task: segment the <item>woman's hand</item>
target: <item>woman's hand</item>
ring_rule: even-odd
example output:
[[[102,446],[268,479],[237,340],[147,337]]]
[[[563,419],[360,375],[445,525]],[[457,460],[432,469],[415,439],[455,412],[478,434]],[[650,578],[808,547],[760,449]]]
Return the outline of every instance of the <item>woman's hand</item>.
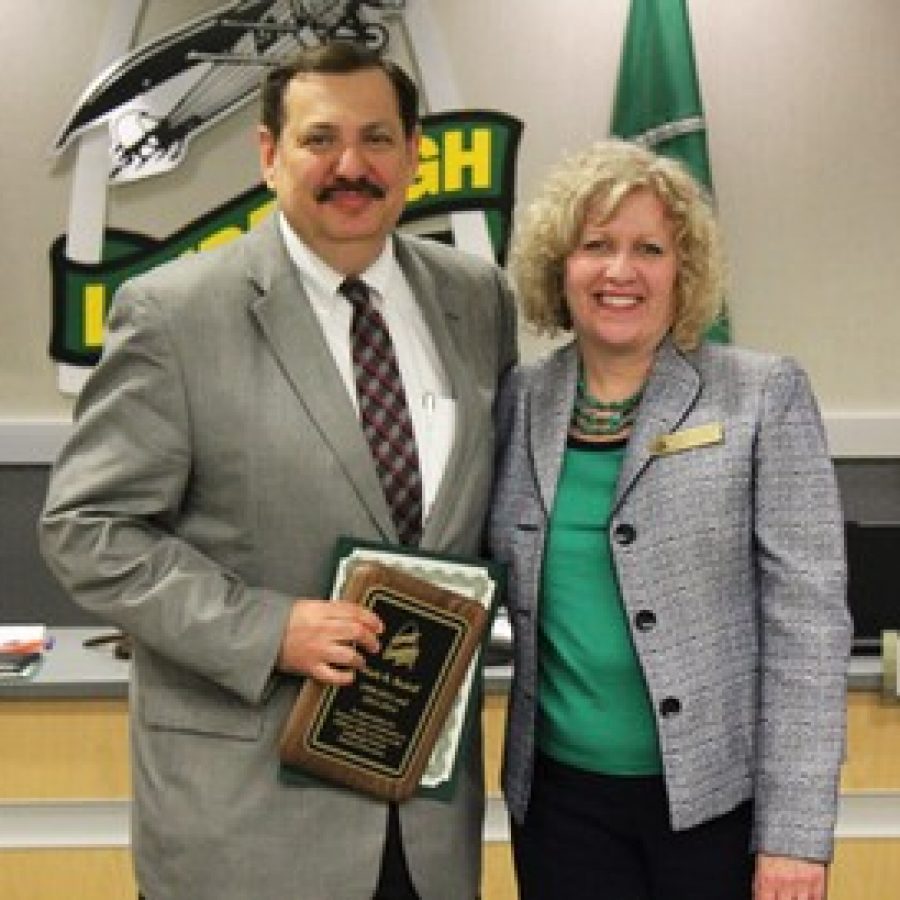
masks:
[[[753,893],[753,900],[826,900],[827,867],[824,863],[810,861],[788,857],[759,854],[756,860]]]

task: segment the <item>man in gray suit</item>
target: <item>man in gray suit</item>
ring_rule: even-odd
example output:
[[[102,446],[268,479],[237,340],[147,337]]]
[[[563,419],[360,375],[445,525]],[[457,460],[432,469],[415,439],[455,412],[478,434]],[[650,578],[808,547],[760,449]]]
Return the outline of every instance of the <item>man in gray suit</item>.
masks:
[[[479,552],[493,458],[492,405],[498,381],[514,360],[515,318],[511,296],[498,268],[436,243],[392,234],[418,161],[417,91],[399,67],[347,44],[302,53],[266,77],[259,139],[263,172],[278,201],[278,212],[233,244],[165,265],[123,286],[111,309],[103,358],[78,401],[74,433],[57,461],[40,527],[44,555],[77,602],[134,638],[131,719],[134,804],[133,845],[138,885],[148,900],[367,900],[371,898],[472,899],[478,892],[483,804],[480,738],[477,727],[460,751],[451,799],[413,798],[397,807],[315,781],[297,785],[280,781],[277,744],[301,676],[343,684],[379,644],[380,621],[357,606],[325,601],[335,543],[340,536],[396,543],[398,533],[360,423],[350,348],[351,306],[339,288],[347,275],[364,279],[393,339],[421,465],[421,548],[465,556]]]

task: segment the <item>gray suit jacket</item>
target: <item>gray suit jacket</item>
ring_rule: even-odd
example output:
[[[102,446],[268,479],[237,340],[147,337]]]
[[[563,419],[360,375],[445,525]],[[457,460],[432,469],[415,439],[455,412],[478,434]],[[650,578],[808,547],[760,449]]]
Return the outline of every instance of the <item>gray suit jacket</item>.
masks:
[[[74,434],[56,463],[40,528],[45,557],[75,601],[135,637],[131,700],[134,803],[133,844],[140,887],[151,900],[285,900],[369,900],[374,889],[385,832],[386,805],[347,791],[318,786],[284,786],[278,779],[277,740],[298,686],[272,672],[293,597],[327,595],[334,544],[339,535],[393,542],[397,537],[358,419],[272,218],[229,246],[161,267],[124,285],[113,304],[103,359],[78,401]],[[510,292],[497,268],[434,242],[397,236],[397,255],[432,333],[457,403],[456,441],[422,539],[422,547],[465,556],[479,552],[493,466],[493,402],[501,374],[514,362],[515,318]],[[479,876],[483,803],[480,734],[464,751],[453,802],[416,798],[402,805],[401,816],[410,870],[424,900],[475,897]]]
[[[623,462],[609,527],[615,565],[635,645],[655,710],[673,826],[681,830],[723,813],[750,796],[755,800],[755,848],[761,851],[817,859],[830,857],[845,720],[845,684],[852,628],[846,607],[842,516],[819,415],[805,375],[789,360],[711,344],[683,355],[667,339],[658,352]],[[572,408],[577,366],[571,343],[534,368],[517,370],[503,390],[500,408],[501,461],[490,528],[492,552],[510,566],[509,603],[516,650],[504,766],[504,788],[512,816],[521,821],[529,802],[537,710],[537,644],[541,559]],[[650,453],[656,437],[714,423],[723,425],[724,441],[663,455]]]

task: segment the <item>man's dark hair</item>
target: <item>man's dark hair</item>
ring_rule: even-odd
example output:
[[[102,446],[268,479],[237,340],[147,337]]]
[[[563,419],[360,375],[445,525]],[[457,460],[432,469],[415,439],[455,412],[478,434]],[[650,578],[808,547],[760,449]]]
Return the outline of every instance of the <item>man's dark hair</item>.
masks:
[[[400,66],[361,45],[343,41],[338,41],[316,46],[303,48],[283,62],[271,68],[267,73],[262,84],[261,95],[261,122],[276,139],[280,136],[284,121],[284,97],[289,83],[295,76],[305,74],[344,74],[371,69],[378,69],[384,72],[394,88],[404,132],[407,138],[412,136],[418,124],[418,89],[412,80]]]

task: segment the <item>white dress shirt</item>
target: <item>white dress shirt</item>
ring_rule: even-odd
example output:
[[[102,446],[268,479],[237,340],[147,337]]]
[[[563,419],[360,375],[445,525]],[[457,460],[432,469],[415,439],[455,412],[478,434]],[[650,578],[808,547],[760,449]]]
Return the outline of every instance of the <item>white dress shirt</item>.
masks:
[[[455,405],[447,378],[419,306],[394,254],[393,242],[388,240],[382,253],[370,267],[358,275],[370,289],[373,302],[383,317],[390,333],[410,411],[418,451],[423,492],[423,523],[429,514],[447,463],[455,432]],[[339,289],[345,277],[334,270],[312,252],[295,234],[280,212],[279,223],[289,255],[297,267],[305,290],[354,407],[359,409],[351,356],[350,333],[352,306]]]

